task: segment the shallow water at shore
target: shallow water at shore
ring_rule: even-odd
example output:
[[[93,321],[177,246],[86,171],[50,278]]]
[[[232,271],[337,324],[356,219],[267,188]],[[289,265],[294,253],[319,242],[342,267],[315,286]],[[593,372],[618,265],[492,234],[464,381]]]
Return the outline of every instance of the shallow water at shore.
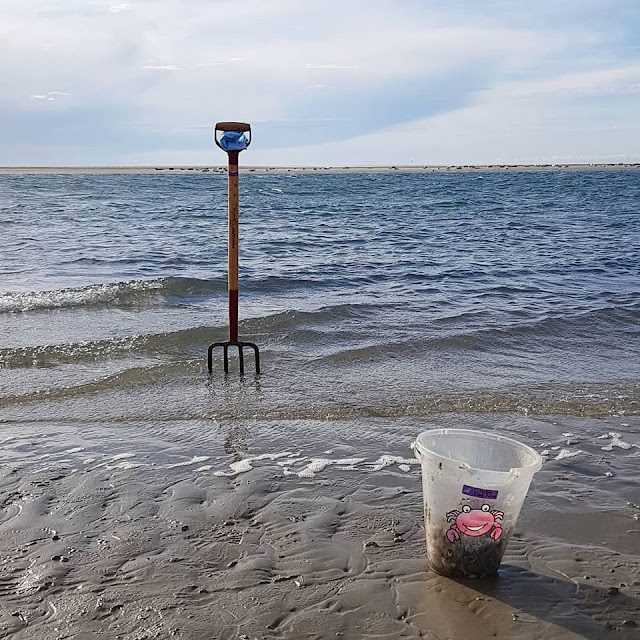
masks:
[[[637,412],[639,375],[640,183],[636,172],[601,171],[570,174],[393,175],[249,176],[242,179],[240,333],[261,346],[265,375],[251,394],[249,380],[241,404],[201,384],[207,344],[226,338],[226,188],[223,176],[107,175],[6,175],[1,177],[3,225],[0,306],[0,408],[38,414],[39,400],[82,397],[96,391],[122,392],[104,411],[129,413],[128,387],[153,379],[155,386],[139,391],[170,414],[173,406],[192,415],[271,415],[308,417],[416,413],[447,410],[496,410],[599,415]]]

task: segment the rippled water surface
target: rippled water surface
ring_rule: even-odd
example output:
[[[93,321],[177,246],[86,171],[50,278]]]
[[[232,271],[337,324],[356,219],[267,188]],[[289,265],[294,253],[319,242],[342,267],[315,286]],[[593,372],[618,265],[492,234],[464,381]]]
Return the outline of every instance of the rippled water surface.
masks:
[[[285,175],[251,174],[241,177],[240,334],[261,346],[263,375],[224,376],[218,362],[212,379],[206,373],[206,346],[226,337],[226,181],[223,175],[80,175],[0,175],[0,409],[7,419],[173,418],[350,418],[372,416],[421,415],[445,411],[513,411],[601,415],[638,412],[640,369],[640,174],[634,171],[519,173]]]

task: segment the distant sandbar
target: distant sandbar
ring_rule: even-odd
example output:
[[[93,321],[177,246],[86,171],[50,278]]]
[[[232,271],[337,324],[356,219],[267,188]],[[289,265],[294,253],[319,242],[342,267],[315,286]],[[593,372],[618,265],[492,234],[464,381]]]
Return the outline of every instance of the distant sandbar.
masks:
[[[276,174],[289,173],[305,174],[310,173],[380,173],[403,172],[418,173],[491,172],[528,171],[583,171],[606,170],[627,170],[640,169],[640,163],[620,163],[616,164],[530,164],[454,165],[434,165],[344,166],[248,166],[239,168],[242,173]],[[48,174],[71,173],[102,174],[123,174],[127,173],[140,174],[152,173],[161,174],[226,173],[226,166],[217,166],[176,165],[172,166],[97,166],[89,167],[71,166],[49,167],[0,167],[0,174],[34,174],[39,173]]]

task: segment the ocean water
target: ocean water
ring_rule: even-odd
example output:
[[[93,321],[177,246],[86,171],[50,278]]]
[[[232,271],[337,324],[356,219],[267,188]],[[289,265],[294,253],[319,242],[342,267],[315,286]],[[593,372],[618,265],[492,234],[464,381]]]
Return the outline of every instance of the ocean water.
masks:
[[[234,361],[226,377],[217,358],[211,379],[206,370],[207,344],[226,339],[226,177],[218,174],[32,174],[0,175],[0,412],[6,420],[282,419],[289,420],[421,416],[451,411],[586,415],[637,414],[640,395],[640,173],[633,171],[557,172],[481,173],[242,174],[240,192],[240,336],[260,345],[263,374],[239,376]]]

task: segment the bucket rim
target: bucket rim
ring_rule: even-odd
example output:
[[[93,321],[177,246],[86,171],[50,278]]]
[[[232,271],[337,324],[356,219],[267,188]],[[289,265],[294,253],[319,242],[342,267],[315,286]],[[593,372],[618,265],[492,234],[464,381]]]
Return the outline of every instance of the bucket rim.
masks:
[[[530,446],[512,438],[498,433],[468,429],[450,428],[437,428],[423,431],[417,435],[414,444],[414,450],[419,454],[454,463],[459,463],[461,461],[433,451],[424,446],[420,441],[420,437],[424,435],[449,434],[447,433],[462,434],[477,438],[488,438],[496,441],[507,442],[518,448],[526,450],[533,458],[532,462],[523,466],[513,467],[508,471],[501,471],[471,467],[465,467],[472,471],[487,472],[506,475],[511,474],[515,471],[519,472],[526,471],[535,473],[541,469],[543,461],[542,455]]]

